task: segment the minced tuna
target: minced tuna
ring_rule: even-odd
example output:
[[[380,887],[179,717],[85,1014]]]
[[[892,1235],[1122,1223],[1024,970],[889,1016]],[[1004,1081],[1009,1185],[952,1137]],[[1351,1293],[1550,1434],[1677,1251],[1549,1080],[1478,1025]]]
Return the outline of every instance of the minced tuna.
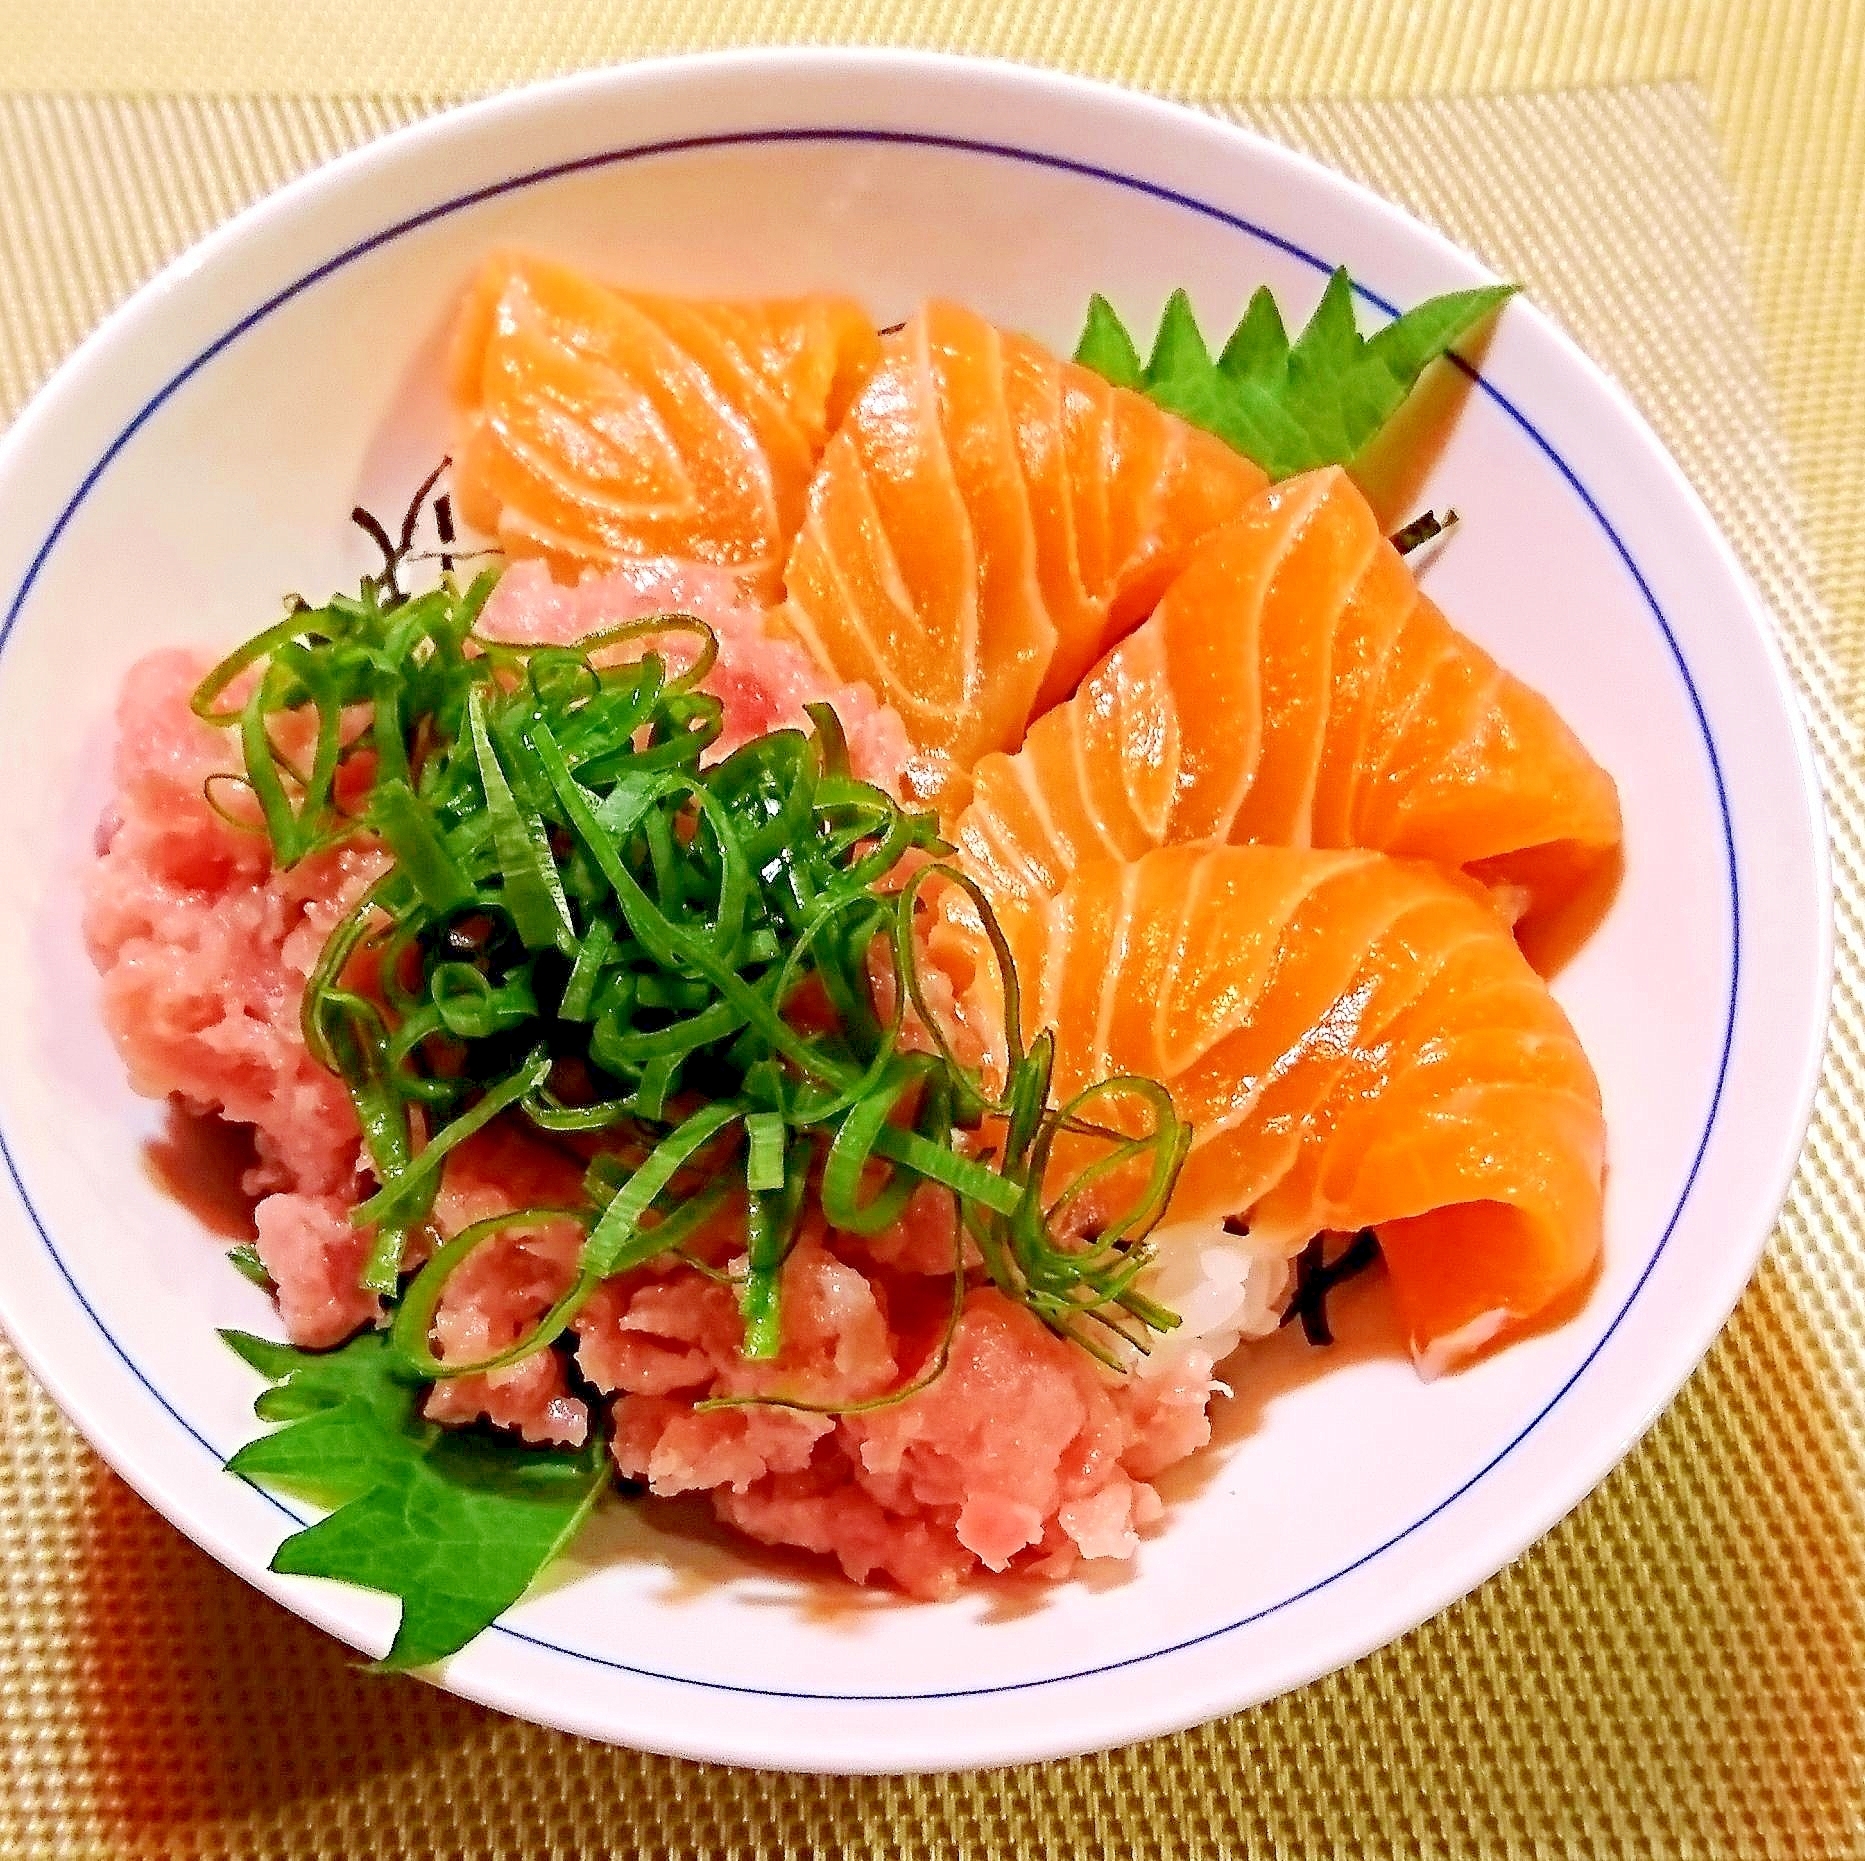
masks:
[[[980,1568],[1064,1575],[1082,1558],[1127,1558],[1161,1506],[1148,1480],[1207,1440],[1214,1355],[1274,1322],[1266,1277],[1222,1234],[1187,1237],[1174,1253],[1181,1297],[1200,1287],[1200,1316],[1138,1376],[1115,1379],[988,1286],[966,1289],[945,1367],[921,1395],[840,1417],[757,1403],[695,1411],[701,1398],[763,1396],[841,1406],[883,1396],[930,1368],[950,1323],[954,1237],[948,1204],[924,1189],[895,1229],[867,1240],[808,1225],[783,1270],[784,1352],[774,1363],[746,1364],[731,1286],[683,1264],[649,1268],[607,1284],[576,1320],[573,1358],[545,1352],[507,1370],[436,1383],[427,1411],[442,1422],[488,1422],[539,1443],[581,1443],[601,1405],[617,1470],[655,1495],[706,1494],[721,1518],[754,1538],[828,1555],[854,1580],[884,1579],[917,1596],[942,1595]],[[137,1088],[251,1127],[257,1157],[244,1182],[286,1332],[303,1347],[330,1347],[381,1316],[379,1302],[357,1285],[368,1241],[348,1215],[372,1185],[346,1092],[307,1052],[298,1029],[303,988],[328,932],[387,864],[367,835],[285,871],[274,869],[264,835],[235,825],[203,795],[210,778],[238,771],[237,742],[188,708],[202,660],[162,651],[134,667],[120,697],[114,792],[88,889],[85,935],[102,978],[103,1012]],[[675,608],[706,620],[720,640],[708,685],[725,707],[721,753],[771,728],[805,724],[803,705],[827,700],[844,726],[856,772],[896,789],[907,746],[899,721],[862,688],[833,686],[797,648],[771,640],[730,579],[701,570],[629,569],[567,589],[533,563],[508,568],[480,622],[487,635],[517,642],[570,641],[604,625]],[[580,1237],[572,1223],[544,1223],[484,1245],[450,1281],[433,1332],[442,1359],[477,1361],[517,1339],[568,1285]],[[583,1161],[524,1127],[497,1124],[450,1157],[434,1218],[441,1234],[516,1208],[576,1200]],[[743,1241],[729,1205],[692,1249],[727,1276]]]

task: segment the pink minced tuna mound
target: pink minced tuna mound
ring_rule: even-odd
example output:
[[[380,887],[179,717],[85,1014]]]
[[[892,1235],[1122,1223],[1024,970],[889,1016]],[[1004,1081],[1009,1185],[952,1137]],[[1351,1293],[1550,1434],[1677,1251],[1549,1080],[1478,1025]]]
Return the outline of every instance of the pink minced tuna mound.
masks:
[[[1085,1557],[1129,1558],[1162,1505],[1145,1477],[1208,1440],[1209,1361],[1187,1362],[1188,1375],[1117,1381],[991,1287],[968,1291],[945,1369],[920,1394],[894,1405],[837,1417],[774,1406],[694,1410],[696,1397],[780,1396],[822,1405],[858,1404],[904,1386],[932,1363],[951,1308],[951,1213],[937,1192],[922,1190],[897,1233],[866,1240],[818,1229],[800,1239],[783,1268],[784,1352],[774,1364],[749,1365],[738,1356],[740,1326],[731,1288],[691,1272],[606,1288],[579,1319],[578,1367],[599,1390],[614,1394],[612,1452],[621,1472],[662,1496],[706,1492],[720,1517],[757,1539],[831,1554],[857,1582],[883,1576],[916,1596],[943,1596],[978,1569],[1028,1568],[1059,1579]]]
[[[811,1227],[784,1268],[785,1352],[774,1364],[747,1365],[731,1286],[683,1266],[645,1270],[605,1286],[575,1324],[575,1375],[559,1353],[434,1385],[427,1412],[443,1422],[488,1422],[539,1443],[581,1443],[602,1403],[618,1471],[658,1496],[705,1494],[722,1519],[756,1539],[829,1555],[855,1580],[885,1579],[918,1596],[941,1596],[981,1568],[1065,1576],[1082,1557],[1128,1557],[1161,1505],[1148,1479],[1207,1440],[1211,1362],[1197,1349],[1123,1384],[990,1288],[967,1291],[946,1367],[919,1396],[862,1414],[831,1416],[771,1405],[694,1409],[703,1397],[764,1395],[840,1406],[896,1391],[931,1365],[950,1316],[953,1238],[947,1205],[928,1191],[895,1229],[868,1240]],[[255,1199],[256,1244],[294,1343],[329,1347],[381,1317],[379,1302],[356,1284],[369,1239],[348,1217],[372,1185],[346,1093],[305,1051],[298,1024],[304,985],[328,931],[385,865],[368,836],[284,872],[274,869],[264,837],[231,824],[205,802],[203,784],[239,769],[235,738],[193,716],[188,699],[206,664],[188,653],[156,652],[131,670],[119,702],[114,794],[88,887],[85,935],[102,980],[102,1011],[137,1089],[252,1128],[257,1159],[243,1185]],[[856,771],[893,789],[907,754],[901,723],[863,688],[834,686],[795,647],[770,640],[731,579],[702,570],[634,568],[564,588],[533,563],[508,568],[480,623],[490,638],[567,642],[605,625],[675,608],[707,620],[721,642],[708,685],[725,707],[723,752],[768,729],[804,725],[804,704],[827,700],[843,725]],[[433,1331],[442,1358],[481,1359],[518,1338],[569,1283],[579,1238],[571,1223],[544,1224],[483,1245],[450,1282]],[[435,1216],[444,1234],[508,1209],[575,1200],[583,1163],[524,1127],[498,1124],[450,1157]],[[693,1247],[728,1276],[742,1251],[741,1218],[728,1209]]]
[[[824,700],[833,707],[848,739],[854,773],[896,793],[909,750],[903,726],[894,711],[877,703],[866,686],[835,685],[796,645],[769,637],[763,630],[762,610],[744,596],[734,575],[696,565],[650,563],[629,565],[570,586],[556,583],[542,562],[520,560],[506,570],[480,618],[479,629],[487,638],[524,644],[561,644],[631,619],[671,612],[692,614],[709,624],[718,639],[718,658],[704,685],[723,705],[723,733],[712,754],[724,755],[756,736],[785,727],[808,728],[804,705]],[[689,635],[671,632],[649,643],[675,663],[689,663]]]
[[[195,655],[167,650],[148,656],[131,670],[119,700],[115,799],[99,831],[100,859],[90,874],[84,928],[90,952],[102,976],[102,1010],[136,1088],[252,1127],[258,1161],[243,1186],[256,1197],[257,1246],[280,1291],[280,1311],[292,1339],[307,1346],[333,1345],[376,1315],[378,1302],[357,1287],[367,1242],[345,1217],[362,1190],[357,1126],[344,1088],[307,1053],[298,1028],[303,988],[327,933],[387,862],[378,848],[361,841],[281,872],[274,870],[263,836],[231,826],[206,804],[202,784],[239,766],[234,738],[194,717],[188,701],[206,663]]]

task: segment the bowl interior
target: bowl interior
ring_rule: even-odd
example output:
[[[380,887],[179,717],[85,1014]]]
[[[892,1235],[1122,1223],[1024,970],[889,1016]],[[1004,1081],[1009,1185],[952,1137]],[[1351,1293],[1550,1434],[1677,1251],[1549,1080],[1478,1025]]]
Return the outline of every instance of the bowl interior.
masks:
[[[23,1350],[105,1452],[185,1529],[292,1605],[363,1645],[386,1640],[389,1608],[339,1589],[261,1575],[288,1518],[215,1464],[252,1432],[253,1376],[212,1339],[213,1326],[268,1327],[267,1306],[151,1171],[164,1114],[132,1094],[96,1017],[77,889],[107,786],[112,694],[129,663],[158,644],[225,645],[273,615],[281,593],[352,583],[371,556],[346,511],[395,507],[447,443],[437,370],[450,303],[487,249],[522,244],[653,289],[745,295],[835,287],[860,294],[883,325],[939,293],[1067,347],[1095,290],[1144,327],[1181,282],[1216,330],[1266,281],[1293,318],[1341,262],[1368,288],[1364,311],[1480,279],[1470,260],[1343,182],[1242,135],[1115,93],[990,67],[824,56],[683,63],[544,88],[400,139],[287,194],[141,301],[81,357],[0,454],[0,731],[17,773],[0,791],[0,832],[17,857],[0,909],[0,1132],[20,1199],[0,1235],[0,1309]],[[1391,1637],[1514,1555],[1620,1455],[1709,1341],[1753,1263],[1796,1149],[1817,1050],[1824,981],[1823,874],[1803,749],[1755,603],[1686,487],[1615,392],[1529,307],[1512,306],[1470,372],[1433,382],[1407,470],[1382,482],[1394,518],[1453,504],[1464,522],[1422,578],[1453,619],[1554,700],[1621,784],[1627,820],[1623,883],[1555,985],[1601,1075],[1612,1141],[1605,1272],[1580,1316],[1459,1376],[1423,1384],[1398,1349],[1370,1284],[1343,1306],[1348,1345],[1329,1356],[1286,1336],[1237,1362],[1212,1451],[1166,1479],[1169,1514],[1132,1569],[1061,1585],[993,1583],[937,1608],[854,1591],[618,1503],[509,1623],[449,1665],[448,1683],[527,1715],[667,1750],[796,1766],[887,1768],[998,1760],[1101,1745],[1265,1696]]]

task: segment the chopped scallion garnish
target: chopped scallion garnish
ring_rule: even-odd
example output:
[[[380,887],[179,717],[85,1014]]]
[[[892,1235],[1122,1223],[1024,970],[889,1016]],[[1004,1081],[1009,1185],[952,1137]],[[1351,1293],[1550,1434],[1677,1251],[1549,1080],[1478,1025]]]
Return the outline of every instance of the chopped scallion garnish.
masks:
[[[981,892],[948,865],[933,821],[851,774],[841,724],[826,705],[709,763],[723,727],[720,702],[699,687],[717,644],[690,615],[627,623],[566,646],[514,646],[476,631],[496,571],[411,596],[397,580],[413,521],[397,546],[378,524],[388,568],[319,609],[301,604],[214,669],[196,693],[196,713],[239,734],[246,812],[283,866],[357,834],[374,833],[394,864],[332,931],[305,989],[306,1045],[346,1083],[380,1187],[354,1211],[372,1234],[363,1283],[395,1304],[391,1338],[409,1373],[430,1380],[509,1366],[558,1343],[603,1280],[669,1259],[725,1270],[685,1249],[728,1218],[743,1237],[737,1284],[748,1360],[781,1355],[783,1268],[812,1203],[843,1232],[877,1233],[929,1184],[956,1206],[955,1315],[968,1237],[991,1280],[1054,1330],[1102,1358],[1175,1322],[1136,1287],[1188,1137],[1161,1087],[1113,1080],[1061,1108],[1049,1104],[1050,1042],[1021,1043],[1009,952]],[[571,1281],[539,1322],[494,1357],[461,1363],[437,1357],[429,1331],[450,1278],[481,1245],[548,1220],[583,1231]],[[476,1223],[438,1245],[408,1277],[409,1236],[425,1229],[447,1157],[501,1117],[596,1151],[578,1206],[527,1210]],[[919,920],[943,886],[980,925],[1003,979],[1007,1042],[998,1084],[955,1054],[920,985]],[[931,1363],[881,1401],[923,1388]]]

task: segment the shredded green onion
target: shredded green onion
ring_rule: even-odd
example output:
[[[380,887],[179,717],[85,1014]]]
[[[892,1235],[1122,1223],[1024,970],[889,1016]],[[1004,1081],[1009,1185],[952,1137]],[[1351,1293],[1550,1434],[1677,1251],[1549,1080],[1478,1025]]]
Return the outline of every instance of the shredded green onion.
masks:
[[[227,1250],[226,1258],[245,1278],[263,1289],[272,1290],[275,1283],[253,1243],[242,1243]]]
[[[238,735],[249,810],[281,866],[370,833],[393,863],[332,929],[304,990],[304,1039],[348,1089],[379,1186],[353,1213],[373,1233],[362,1283],[392,1303],[395,1348],[415,1374],[434,1379],[505,1367],[558,1344],[598,1286],[612,1277],[676,1259],[736,1285],[748,1361],[776,1359],[783,1347],[783,1270],[812,1204],[834,1230],[867,1235],[892,1225],[922,1188],[950,1195],[956,1212],[953,1304],[943,1343],[905,1384],[849,1409],[906,1399],[943,1368],[966,1290],[968,1240],[989,1279],[1055,1331],[1110,1363],[1176,1321],[1137,1286],[1189,1137],[1160,1086],[1109,1080],[1060,1108],[1050,1104],[1051,1041],[1023,1042],[1011,953],[981,890],[948,864],[933,821],[855,777],[834,711],[811,705],[808,729],[775,730],[712,760],[724,722],[719,701],[700,688],[717,643],[693,616],[656,616],[547,648],[489,640],[476,630],[497,571],[407,595],[387,570],[318,609],[300,604],[217,666],[195,692],[196,713]],[[547,1221],[574,1224],[584,1236],[566,1288],[521,1339],[488,1359],[443,1363],[429,1337],[447,1283],[480,1246]],[[463,1228],[408,1275],[408,1237],[428,1223],[446,1159],[500,1118],[517,1118],[591,1155],[581,1205],[522,1210]],[[967,898],[1001,973],[1007,1044],[997,1085],[956,1055],[920,981],[919,920],[941,886]],[[720,1234],[737,1225],[743,1258],[728,1262]],[[668,645],[683,637],[694,650],[677,666]],[[1058,1140],[1073,1173],[1058,1185]]]
[[[748,1149],[747,1166],[747,1188],[754,1193],[776,1190],[782,1187],[788,1178],[784,1144],[786,1122],[778,1112],[753,1112],[746,1114],[745,1123]]]

